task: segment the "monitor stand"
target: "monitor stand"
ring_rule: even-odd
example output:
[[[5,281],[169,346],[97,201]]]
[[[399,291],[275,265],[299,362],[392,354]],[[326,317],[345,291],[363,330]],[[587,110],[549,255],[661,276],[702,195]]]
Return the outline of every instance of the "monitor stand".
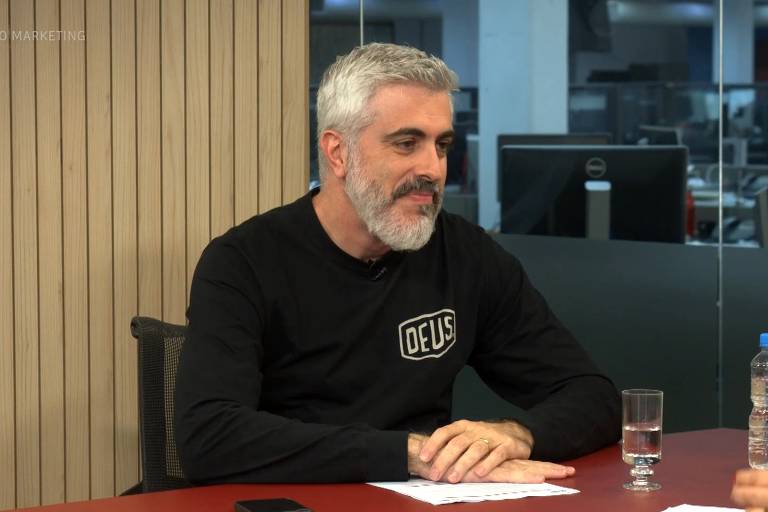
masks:
[[[606,240],[610,239],[610,203],[611,185],[609,181],[599,180],[589,180],[584,183],[587,195],[586,206],[586,217],[585,221],[586,229],[586,238],[594,240]]]

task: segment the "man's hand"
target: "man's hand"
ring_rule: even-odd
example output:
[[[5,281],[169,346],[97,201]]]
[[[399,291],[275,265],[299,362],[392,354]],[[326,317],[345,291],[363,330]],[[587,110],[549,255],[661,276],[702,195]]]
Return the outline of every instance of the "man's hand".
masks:
[[[434,481],[442,480],[454,483],[461,481],[478,481],[534,483],[553,478],[563,478],[571,475],[576,471],[572,468],[544,462],[528,461],[533,444],[533,437],[527,429],[514,421],[496,422],[474,422],[466,420],[460,420],[437,430],[427,439],[419,439],[418,443],[421,447],[417,460],[413,461],[414,473]],[[417,447],[409,442],[409,469],[411,469],[411,448]]]
[[[534,439],[528,430],[515,422],[488,423],[459,420],[436,430],[423,446],[420,455],[420,461],[431,464],[430,480],[440,480],[444,478],[450,482],[460,482],[471,468],[480,479],[506,460],[529,459]]]
[[[546,462],[527,460],[506,460],[483,477],[479,477],[475,472],[471,470],[467,472],[462,481],[465,482],[486,482],[509,483],[542,483],[548,479],[558,479],[572,476],[575,472],[574,468]]]
[[[768,505],[768,471],[751,469],[753,470],[741,470],[736,473],[732,490],[731,497],[734,502],[748,510],[758,510],[762,512]]]

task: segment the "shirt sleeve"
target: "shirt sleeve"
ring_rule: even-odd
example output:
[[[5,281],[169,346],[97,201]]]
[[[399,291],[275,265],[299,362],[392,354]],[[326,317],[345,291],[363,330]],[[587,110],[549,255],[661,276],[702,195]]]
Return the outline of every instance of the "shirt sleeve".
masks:
[[[243,482],[342,482],[396,480],[407,480],[407,432],[377,430],[363,424],[339,425],[312,424],[272,414],[259,408],[262,380],[263,345],[264,327],[269,307],[262,295],[250,261],[236,244],[217,239],[206,249],[196,269],[191,288],[188,334],[180,357],[175,396],[175,433],[178,452],[185,476],[194,483]]]
[[[583,455],[615,442],[620,435],[620,400],[615,386],[597,367],[572,335],[555,316],[544,299],[533,286],[518,260],[488,237],[484,252],[484,281],[486,289],[481,307],[481,319],[477,343],[470,362],[484,381],[502,397],[527,411],[526,416],[515,419],[530,430],[535,439],[531,458],[539,460],[563,460]]]

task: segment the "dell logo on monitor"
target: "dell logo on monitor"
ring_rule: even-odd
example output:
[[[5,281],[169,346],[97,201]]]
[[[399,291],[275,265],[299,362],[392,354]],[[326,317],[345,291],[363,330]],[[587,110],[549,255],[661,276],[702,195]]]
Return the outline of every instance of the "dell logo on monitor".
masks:
[[[589,177],[593,179],[598,179],[602,178],[605,174],[607,170],[607,166],[606,162],[602,158],[596,157],[592,157],[586,162],[585,167],[586,172]]]

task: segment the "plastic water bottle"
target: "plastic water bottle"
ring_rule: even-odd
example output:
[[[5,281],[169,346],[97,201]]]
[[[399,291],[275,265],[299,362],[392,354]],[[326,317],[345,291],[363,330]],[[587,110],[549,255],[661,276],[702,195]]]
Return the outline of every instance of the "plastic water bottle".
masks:
[[[761,469],[768,469],[768,333],[762,333],[760,337],[760,351],[753,359],[751,363],[751,398],[753,406],[749,419],[749,437],[748,452],[749,464],[752,468]]]

